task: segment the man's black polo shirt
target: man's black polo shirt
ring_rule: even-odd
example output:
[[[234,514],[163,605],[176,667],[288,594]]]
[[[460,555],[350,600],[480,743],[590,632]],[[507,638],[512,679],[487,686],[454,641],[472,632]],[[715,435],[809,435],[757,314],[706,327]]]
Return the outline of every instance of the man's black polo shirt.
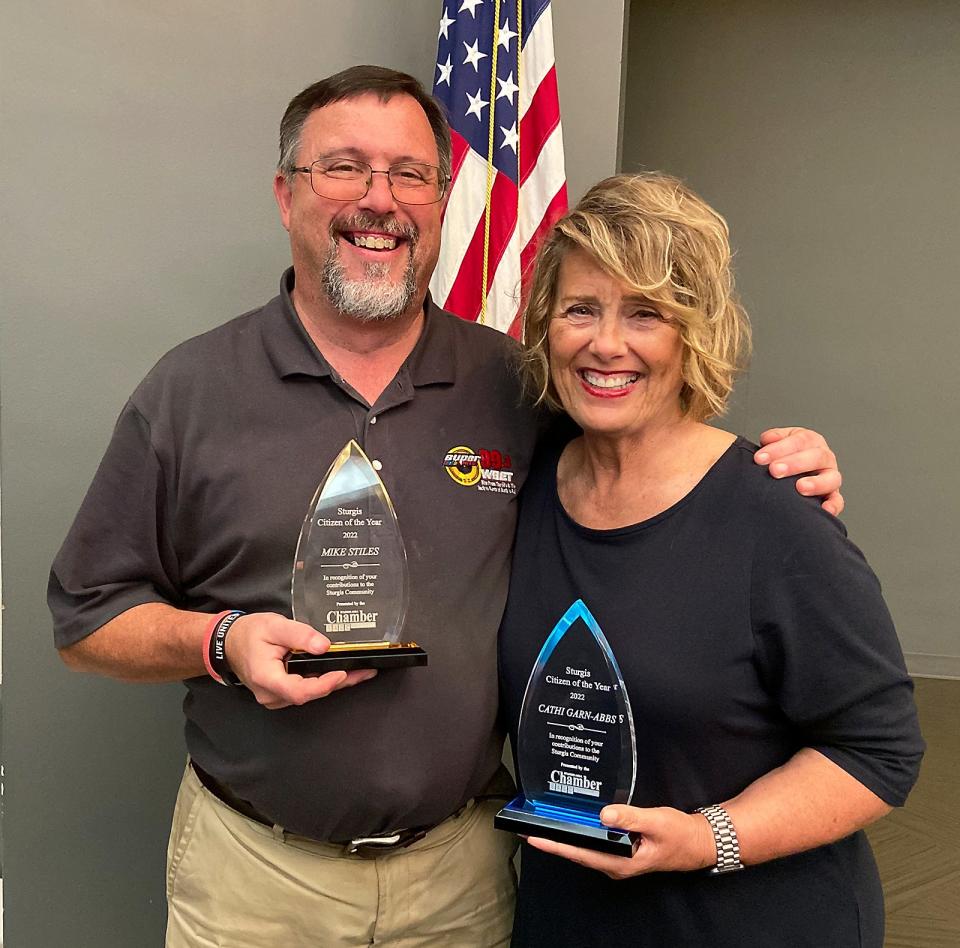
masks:
[[[297,540],[309,503],[334,457],[352,437],[375,462],[395,506],[409,561],[411,596],[404,632],[429,652],[429,667],[384,671],[376,679],[299,708],[265,711],[245,689],[224,688],[205,676],[188,680],[185,703],[187,749],[200,766],[291,832],[330,840],[439,822],[483,788],[498,765],[496,633],[505,602],[519,489],[525,479],[536,439],[536,414],[521,404],[511,342],[500,333],[461,321],[428,302],[424,330],[412,353],[372,408],[337,377],[306,334],[290,302],[291,271],[287,271],[277,299],[179,346],[165,356],[132,395],[117,423],[111,443],[50,575],[50,599],[58,647],[75,643],[130,607],[154,601],[212,614],[224,608],[290,614],[290,581]],[[468,485],[443,463],[449,451],[464,448],[502,464],[499,471]]]

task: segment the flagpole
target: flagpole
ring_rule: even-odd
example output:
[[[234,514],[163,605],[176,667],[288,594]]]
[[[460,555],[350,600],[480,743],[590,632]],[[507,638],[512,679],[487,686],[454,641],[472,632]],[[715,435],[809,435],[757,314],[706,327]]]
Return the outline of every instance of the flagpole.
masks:
[[[522,6],[523,0],[517,0],[516,22],[517,26],[516,64],[517,68],[517,144],[516,151],[517,173],[517,205],[516,224],[518,235],[522,241],[523,236],[520,232],[521,224],[522,185],[521,178],[521,157],[522,137],[520,133],[522,125],[522,91],[523,87],[522,64],[522,49],[523,29]],[[524,303],[524,274],[521,268],[520,275],[520,283],[518,287],[518,294],[521,311]],[[518,313],[513,322],[517,322]],[[522,326],[519,331],[522,336]]]
[[[484,223],[483,257],[481,290],[481,306],[479,320],[480,324],[485,324],[487,305],[487,284],[488,278],[491,199],[495,168],[494,164],[496,88],[499,29],[500,0],[495,0],[491,68],[490,105],[488,111],[488,133],[487,178]]]

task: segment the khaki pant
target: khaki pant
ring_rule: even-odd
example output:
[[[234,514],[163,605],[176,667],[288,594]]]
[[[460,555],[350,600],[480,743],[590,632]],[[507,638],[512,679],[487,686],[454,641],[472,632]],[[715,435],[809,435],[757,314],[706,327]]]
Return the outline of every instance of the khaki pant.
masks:
[[[281,833],[240,815],[206,790],[188,764],[179,792],[168,849],[167,884],[168,918],[166,948],[314,948],[318,946],[389,946],[393,948],[488,948],[509,944],[516,885],[511,859],[516,847],[513,837],[491,827],[498,801],[472,803],[409,847],[373,859],[344,855],[342,847]]]

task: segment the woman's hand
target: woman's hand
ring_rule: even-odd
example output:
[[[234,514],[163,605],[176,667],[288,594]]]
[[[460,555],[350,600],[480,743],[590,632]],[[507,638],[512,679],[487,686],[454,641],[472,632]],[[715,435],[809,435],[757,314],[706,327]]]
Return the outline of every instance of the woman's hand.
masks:
[[[839,840],[889,813],[891,806],[837,765],[812,748],[803,748],[783,765],[758,778],[733,799],[723,802],[738,835],[741,862],[748,866],[815,848]],[[615,804],[600,811],[604,825],[642,834],[635,855],[631,858],[612,856],[539,838],[527,839],[531,846],[603,872],[615,880],[648,872],[693,870],[715,866],[717,855],[712,831],[705,817],[665,807],[644,809]]]
[[[601,811],[601,820],[605,825],[636,833],[641,837],[635,853],[631,858],[610,855],[537,837],[526,840],[530,845],[545,852],[566,858],[583,866],[601,871],[613,879],[623,879],[654,871],[687,871],[707,868],[716,865],[717,856],[713,833],[705,817],[699,813],[689,814],[669,807],[641,808],[624,805],[611,805]]]
[[[755,461],[759,464],[769,466],[770,474],[776,478],[807,474],[796,483],[797,491],[806,496],[818,496],[822,498],[822,507],[835,516],[839,516],[846,504],[840,491],[842,476],[838,468],[836,456],[822,435],[809,429],[798,427],[768,429],[760,435],[761,448],[755,455]]]

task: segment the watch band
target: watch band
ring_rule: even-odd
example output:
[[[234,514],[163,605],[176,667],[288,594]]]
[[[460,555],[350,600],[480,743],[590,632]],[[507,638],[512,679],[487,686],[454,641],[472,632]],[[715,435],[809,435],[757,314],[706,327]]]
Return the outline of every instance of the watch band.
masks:
[[[710,870],[711,874],[727,873],[745,868],[740,861],[739,841],[733,824],[727,811],[720,805],[711,806],[698,808],[696,812],[701,813],[707,820],[713,833],[717,855],[717,865]]]

